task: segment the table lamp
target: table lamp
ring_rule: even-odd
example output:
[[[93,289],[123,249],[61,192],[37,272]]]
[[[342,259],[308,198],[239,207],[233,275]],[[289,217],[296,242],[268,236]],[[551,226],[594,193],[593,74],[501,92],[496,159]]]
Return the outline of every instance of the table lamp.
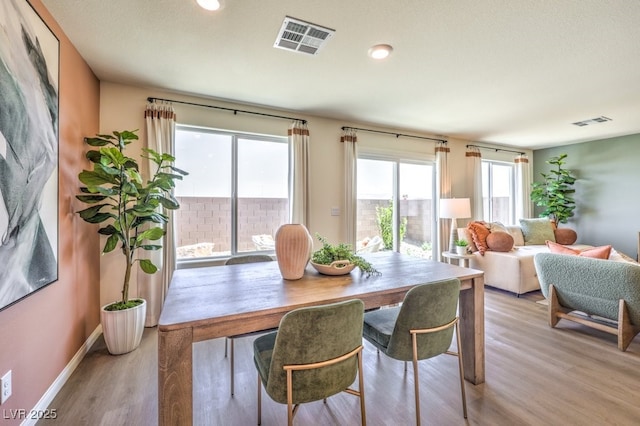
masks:
[[[440,199],[439,206],[439,218],[450,218],[451,220],[450,244],[449,249],[450,252],[455,252],[454,242],[456,238],[457,218],[471,218],[470,199],[468,198],[451,198],[449,199]]]

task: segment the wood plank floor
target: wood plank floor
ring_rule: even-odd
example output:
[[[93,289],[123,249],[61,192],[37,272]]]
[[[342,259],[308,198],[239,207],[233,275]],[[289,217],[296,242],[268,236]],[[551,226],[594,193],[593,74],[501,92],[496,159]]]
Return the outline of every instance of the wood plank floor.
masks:
[[[539,293],[519,298],[510,294],[488,289],[486,295],[486,383],[476,386],[467,382],[468,420],[463,419],[455,358],[443,355],[420,363],[422,421],[433,425],[640,425],[640,337],[636,338],[625,353],[618,351],[614,336],[562,320],[557,329],[550,329],[546,322],[546,307],[536,303]],[[58,418],[54,421],[41,421],[37,424],[80,425],[157,425],[157,344],[156,329],[146,329],[141,347],[128,355],[110,356],[100,338],[49,407],[57,410]],[[236,391],[233,399],[229,394],[229,362],[224,357],[224,341],[219,339],[194,345],[194,417],[196,425],[256,425],[256,394],[257,378],[251,355],[251,338],[236,339]],[[410,364],[406,373],[402,363],[377,354],[374,348],[366,343],[364,353],[367,420],[369,425],[414,425],[413,375]],[[352,395],[342,394],[328,399],[327,403],[317,402],[301,406],[295,420],[297,425],[360,425],[358,399]],[[263,425],[280,425],[286,423],[286,406],[275,403],[263,394]]]

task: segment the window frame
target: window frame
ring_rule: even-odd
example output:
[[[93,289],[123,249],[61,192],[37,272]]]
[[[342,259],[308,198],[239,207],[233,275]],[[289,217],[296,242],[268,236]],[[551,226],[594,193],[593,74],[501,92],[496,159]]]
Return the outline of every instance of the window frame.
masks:
[[[436,192],[437,188],[436,175],[436,161],[433,155],[418,153],[412,153],[412,158],[408,158],[406,153],[401,153],[378,149],[359,149],[356,160],[357,161],[361,159],[366,160],[385,161],[393,163],[393,181],[392,186],[394,194],[398,202],[401,198],[400,181],[400,163],[432,166],[432,195],[431,206],[432,216],[431,220],[432,240],[437,240],[439,231],[438,222],[436,216]],[[393,211],[393,251],[400,252],[400,217],[399,213],[400,203],[396,202]],[[356,191],[356,199],[358,199],[358,195]],[[433,252],[431,258],[435,258]],[[358,218],[356,213],[356,223]],[[356,225],[356,233],[357,231],[357,222]]]
[[[231,216],[230,253],[224,252],[219,255],[194,258],[176,258],[176,269],[180,269],[218,265],[223,264],[226,259],[237,255],[260,254],[266,254],[273,255],[276,250],[255,250],[238,252],[238,186],[239,182],[238,178],[239,164],[238,144],[240,139],[269,142],[281,143],[286,144],[289,148],[289,141],[287,136],[272,135],[231,130],[183,124],[176,124],[175,131],[188,131],[226,136],[231,137],[231,185],[230,198]],[[291,164],[290,158],[291,152],[287,148],[287,157],[286,162],[289,168],[289,181]],[[290,182],[287,182],[287,201],[291,203]],[[174,229],[177,229],[174,218]],[[176,243],[178,239],[178,235],[176,235]]]
[[[515,224],[516,198],[515,176],[516,172],[515,163],[510,161],[486,159],[481,159],[481,167],[487,164],[489,168],[487,175],[488,182],[486,182],[489,193],[486,198],[487,202],[484,209],[489,213],[489,217],[485,217],[485,213],[483,210],[483,220],[487,222],[493,222],[495,221],[492,214],[492,200],[493,166],[497,165],[500,166],[507,166],[511,168],[509,187],[510,187],[509,196],[509,223],[504,225],[511,225]],[[483,187],[483,199],[485,198],[484,189],[484,184]]]

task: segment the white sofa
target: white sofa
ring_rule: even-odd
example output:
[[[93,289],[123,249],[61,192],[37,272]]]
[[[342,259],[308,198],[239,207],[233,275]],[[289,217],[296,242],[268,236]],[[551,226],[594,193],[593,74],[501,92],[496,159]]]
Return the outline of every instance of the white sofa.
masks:
[[[534,257],[536,253],[549,252],[547,245],[524,245],[524,238],[520,226],[506,226],[507,229],[514,239],[514,248],[508,252],[486,251],[483,256],[477,250],[469,263],[470,268],[477,269],[484,271],[484,280],[486,285],[508,291],[517,295],[541,289],[534,265]],[[459,239],[468,239],[466,228],[458,228]],[[579,249],[593,247],[588,245],[575,244],[568,247]]]

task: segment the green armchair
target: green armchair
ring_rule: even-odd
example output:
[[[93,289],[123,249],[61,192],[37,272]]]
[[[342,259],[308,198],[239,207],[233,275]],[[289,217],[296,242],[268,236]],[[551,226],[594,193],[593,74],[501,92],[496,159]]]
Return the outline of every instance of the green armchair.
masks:
[[[294,416],[299,404],[323,399],[343,391],[358,396],[360,400],[362,424],[366,425],[362,361],[361,357],[364,304],[359,300],[352,300],[333,304],[297,309],[286,314],[280,322],[278,331],[258,337],[254,342],[254,362],[258,372],[258,424],[261,424],[261,398],[263,385],[268,395],[275,401],[288,406],[288,424],[292,425]],[[359,386],[357,391],[349,388],[358,375]]]
[[[548,317],[549,325],[555,328],[560,319],[570,320],[617,336],[619,350],[625,351],[633,339],[640,331],[640,265],[633,262],[595,259],[571,255],[548,253],[540,253],[535,255],[534,261],[543,294],[548,301]],[[616,322],[610,326],[593,317],[600,317]],[[584,312],[588,316],[576,315],[574,311]]]
[[[403,361],[412,361],[413,365],[415,389],[416,422],[419,426],[421,420],[420,411],[418,360],[428,359],[440,354],[454,355],[458,357],[459,374],[464,418],[467,418],[467,413],[460,336],[458,329],[458,319],[456,315],[460,289],[460,282],[457,278],[416,286],[407,293],[401,306],[368,312],[364,315],[364,338],[389,357]],[[449,351],[452,340],[454,326],[456,330],[458,352]]]

